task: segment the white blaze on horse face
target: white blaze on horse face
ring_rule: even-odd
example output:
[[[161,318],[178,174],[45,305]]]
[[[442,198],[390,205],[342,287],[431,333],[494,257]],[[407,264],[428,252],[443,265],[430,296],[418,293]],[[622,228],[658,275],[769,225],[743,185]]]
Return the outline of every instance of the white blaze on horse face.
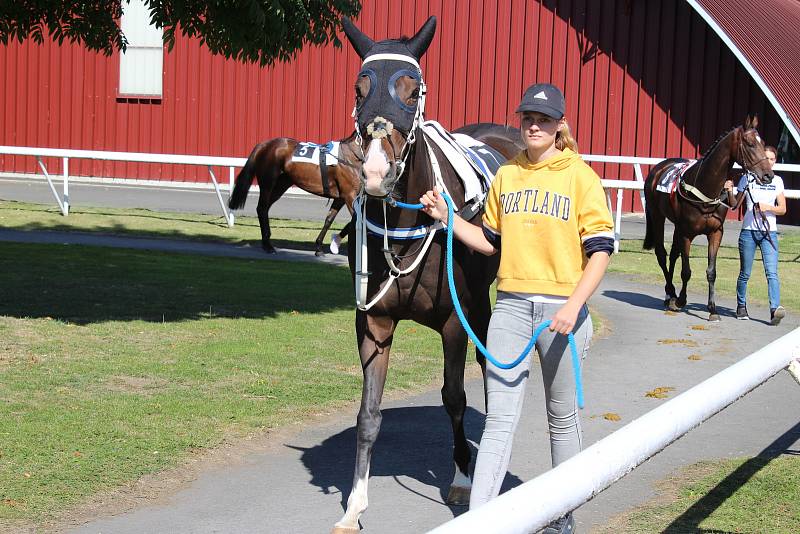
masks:
[[[369,145],[364,164],[362,167],[365,179],[365,189],[368,195],[382,197],[388,193],[382,188],[382,181],[388,173],[390,168],[389,160],[380,140],[373,140]]]

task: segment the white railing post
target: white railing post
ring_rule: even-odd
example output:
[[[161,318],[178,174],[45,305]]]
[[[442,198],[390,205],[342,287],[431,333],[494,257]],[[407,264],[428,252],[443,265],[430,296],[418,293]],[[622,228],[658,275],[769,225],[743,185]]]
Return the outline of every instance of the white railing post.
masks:
[[[234,227],[234,221],[231,213],[229,212],[221,194],[218,182],[210,164],[207,167],[214,186],[215,192],[224,216],[226,220],[228,227]]]
[[[478,508],[462,515],[433,530],[432,534],[461,534],[466,532],[497,533],[526,533],[536,531],[555,519],[585,503],[648,459],[685,434],[771,378],[800,356],[800,328],[798,328],[637,419],[537,478],[513,489]]]
[[[69,214],[70,203],[69,200],[69,158],[67,157],[62,158],[63,164],[63,199],[62,212],[65,217]]]
[[[619,252],[620,243],[621,237],[621,217],[622,211],[623,195],[624,191],[621,189],[617,189],[617,200],[615,222],[615,234],[614,251],[615,253]]]
[[[56,190],[52,180],[40,156],[36,155],[35,158],[45,177],[47,181],[51,191],[63,215],[67,215],[64,205],[61,198]]]
[[[637,182],[644,184],[644,180],[642,171],[640,163],[634,163],[634,169]],[[643,209],[645,208],[646,204],[643,186],[642,184],[642,188],[639,192],[641,204]]]

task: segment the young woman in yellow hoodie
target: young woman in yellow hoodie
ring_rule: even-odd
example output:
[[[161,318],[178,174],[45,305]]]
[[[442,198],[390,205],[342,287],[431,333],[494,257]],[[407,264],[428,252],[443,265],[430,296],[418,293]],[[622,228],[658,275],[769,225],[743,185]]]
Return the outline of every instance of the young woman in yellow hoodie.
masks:
[[[561,91],[551,84],[536,84],[527,89],[517,110],[520,120],[521,137],[527,148],[499,169],[487,197],[482,229],[456,217],[453,222],[454,236],[468,246],[486,255],[501,253],[497,284],[497,300],[488,331],[487,348],[494,357],[509,362],[521,353],[541,323],[550,319],[550,326],[537,339],[536,348],[540,356],[550,436],[552,464],[557,465],[581,450],[581,433],[577,411],[576,390],[566,334],[573,332],[579,355],[585,357],[592,333],[591,319],[585,303],[599,285],[613,251],[613,225],[599,177],[580,157],[564,116],[565,104]],[[470,508],[478,507],[499,494],[510,458],[513,436],[521,414],[525,388],[531,365],[530,353],[516,368],[504,370],[487,361],[487,416],[476,462]],[[426,213],[433,218],[447,222],[446,202],[437,191],[428,191],[420,200]],[[574,533],[574,521],[571,513],[550,524],[543,532],[550,534]]]

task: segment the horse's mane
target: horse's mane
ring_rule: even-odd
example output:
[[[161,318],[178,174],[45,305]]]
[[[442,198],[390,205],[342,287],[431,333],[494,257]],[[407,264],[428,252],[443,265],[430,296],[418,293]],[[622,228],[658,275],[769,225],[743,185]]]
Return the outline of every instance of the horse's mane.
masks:
[[[726,137],[738,127],[733,127],[720,135],[703,153],[700,159],[705,159],[716,147],[720,143],[722,139]]]

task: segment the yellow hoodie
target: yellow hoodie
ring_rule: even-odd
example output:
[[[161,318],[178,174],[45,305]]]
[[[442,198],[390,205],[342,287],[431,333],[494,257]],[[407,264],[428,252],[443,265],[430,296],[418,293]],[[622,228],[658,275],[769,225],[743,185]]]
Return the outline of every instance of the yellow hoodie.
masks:
[[[613,225],[599,176],[571,149],[564,149],[561,153],[536,164],[529,162],[525,150],[499,168],[488,195],[483,220],[484,231],[488,238],[499,246],[502,237],[501,259],[498,275],[498,290],[515,292],[562,296],[571,295],[583,272],[586,260],[582,244],[589,239],[597,237],[614,239]]]

